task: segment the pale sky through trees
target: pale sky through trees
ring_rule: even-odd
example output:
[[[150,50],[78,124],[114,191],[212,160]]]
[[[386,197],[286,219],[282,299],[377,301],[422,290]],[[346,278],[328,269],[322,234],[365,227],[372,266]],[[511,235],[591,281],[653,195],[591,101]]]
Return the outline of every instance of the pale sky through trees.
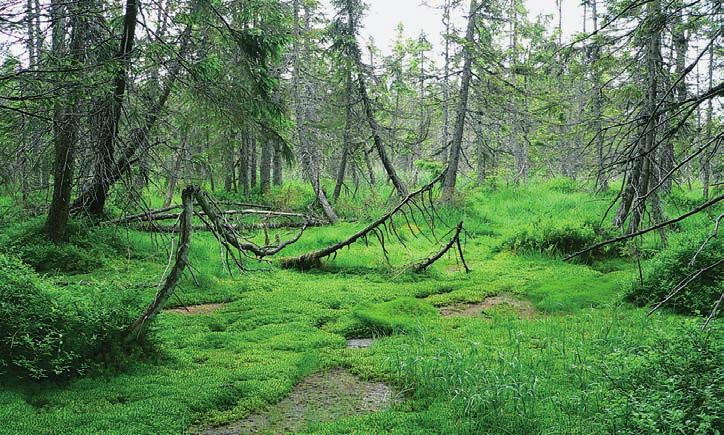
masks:
[[[442,4],[442,0],[427,0],[426,3],[432,6],[422,6],[423,0],[365,0],[369,8],[364,19],[363,37],[366,41],[370,35],[374,37],[375,43],[384,53],[388,53],[398,24],[403,23],[406,35],[416,37],[421,30],[425,31],[433,45],[436,52],[440,52],[442,43],[440,35],[443,31],[443,25],[441,21],[442,11],[431,8]],[[583,22],[583,9],[580,5],[580,0],[563,0],[563,30],[564,38],[582,30]],[[557,23],[557,15],[556,0],[525,0],[531,20],[538,15],[543,14],[552,15],[551,25]],[[457,27],[462,29],[465,20],[458,20]],[[464,5],[457,14],[461,15],[468,5]]]

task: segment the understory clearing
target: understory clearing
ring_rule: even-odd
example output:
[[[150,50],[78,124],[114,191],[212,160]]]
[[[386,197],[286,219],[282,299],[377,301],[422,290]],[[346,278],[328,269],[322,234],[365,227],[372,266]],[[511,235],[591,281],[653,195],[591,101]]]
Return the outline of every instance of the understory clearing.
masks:
[[[684,374],[688,364],[702,364],[694,381],[709,388],[698,407],[695,431],[711,434],[721,422],[715,411],[721,402],[722,328],[716,321],[703,333],[700,319],[661,312],[651,316],[623,299],[639,275],[635,260],[625,252],[579,262],[564,262],[554,246],[540,250],[511,248],[526,227],[532,233],[556,219],[571,227],[582,227],[602,214],[611,198],[580,192],[561,192],[543,185],[526,188],[470,191],[464,204],[453,210],[439,209],[444,222],[465,221],[464,249],[471,273],[461,271],[451,253],[418,275],[398,266],[414,262],[437,248],[435,243],[403,232],[407,244],[388,242],[389,266],[381,254],[378,241],[354,244],[317,270],[303,272],[278,268],[276,256],[271,262],[248,263],[245,273],[225,266],[217,242],[209,232],[195,232],[190,257],[192,273],[186,273],[166,309],[153,321],[145,351],[108,362],[69,382],[25,382],[6,380],[0,393],[0,433],[179,433],[217,427],[244,430],[250,418],[273,432],[286,429],[319,433],[639,433],[657,428],[672,431],[678,427],[692,429],[685,397],[659,368],[659,358],[679,358]],[[136,315],[150,302],[169,257],[167,238],[132,230],[123,234],[129,251],[105,258],[102,266],[85,274],[51,274],[44,277],[54,297],[83,304],[94,299],[112,301]],[[305,385],[328,382],[329,373],[342,375],[352,390],[375,384],[395,397],[388,405],[370,408],[354,405],[338,414],[332,411],[300,417],[285,425],[285,409],[294,409]],[[363,226],[361,222],[311,228],[282,254],[292,257],[339,240]],[[649,405],[668,389],[680,414],[661,417]],[[692,231],[707,224],[704,216],[691,219],[680,231]],[[363,346],[348,346],[348,339],[372,339]],[[644,239],[642,249],[654,249],[656,238]],[[295,230],[278,230],[282,240]]]

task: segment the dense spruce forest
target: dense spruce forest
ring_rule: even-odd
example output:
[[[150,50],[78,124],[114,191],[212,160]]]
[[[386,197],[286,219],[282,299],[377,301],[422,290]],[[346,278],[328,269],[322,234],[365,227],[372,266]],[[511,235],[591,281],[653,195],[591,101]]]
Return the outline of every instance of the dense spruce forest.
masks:
[[[369,0],[0,0],[0,434],[354,433],[359,434],[719,434],[724,432],[724,253],[722,64],[724,11],[721,0],[429,0],[424,2]],[[375,33],[387,13],[406,17],[388,36]]]

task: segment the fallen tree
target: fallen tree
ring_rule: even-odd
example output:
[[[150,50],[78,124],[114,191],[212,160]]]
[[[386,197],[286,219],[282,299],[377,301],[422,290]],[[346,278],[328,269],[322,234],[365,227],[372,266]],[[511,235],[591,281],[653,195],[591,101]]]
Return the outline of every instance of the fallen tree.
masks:
[[[379,227],[386,229],[388,234],[394,234],[404,244],[394,225],[388,225],[399,211],[403,214],[413,235],[414,231],[404,210],[407,206],[413,221],[415,209],[422,212],[423,216],[429,220],[428,224],[434,234],[435,213],[432,198],[433,187],[444,178],[445,170],[428,184],[416,191],[409,194],[391,210],[361,230],[344,240],[321,249],[307,253],[303,255],[282,260],[281,265],[285,268],[294,268],[302,270],[307,270],[319,267],[322,259],[334,255],[340,250],[362,239],[367,240],[368,235],[375,235],[380,242],[385,258],[388,259],[385,243],[384,233]],[[426,193],[430,194],[429,205],[433,211],[428,211],[424,203]],[[418,198],[422,199],[422,205],[415,202]]]
[[[310,221],[305,222],[269,222],[245,224],[230,224],[230,227],[237,231],[269,230],[280,229],[288,229],[301,228],[305,226],[309,227],[313,227],[326,225],[326,222]],[[151,222],[138,225],[133,223],[128,228],[139,231],[154,233],[177,233],[181,231],[180,225],[159,225]],[[210,231],[213,229],[205,225],[193,225],[193,231]]]
[[[211,200],[206,193],[197,186],[192,185],[185,188],[182,193],[181,213],[179,215],[179,240],[174,259],[174,263],[160,286],[153,300],[143,312],[123,333],[123,337],[130,340],[141,337],[145,328],[158,313],[173,293],[185,269],[189,265],[188,254],[190,249],[192,234],[194,229],[193,220],[194,215],[200,217],[229,253],[232,247],[246,256],[247,251],[252,253],[258,258],[273,255],[299,240],[307,225],[302,227],[299,233],[293,238],[275,245],[269,245],[259,246],[250,241],[242,240],[223,215],[219,213],[218,205]],[[203,212],[194,212],[194,203],[199,205]],[[238,259],[234,256],[238,266],[242,267]]]
[[[171,220],[177,220],[181,213],[168,213],[170,211],[181,207],[179,205],[162,209],[150,211],[145,213],[123,217],[104,222],[102,224],[123,224],[135,222],[145,222]],[[307,220],[313,220],[315,219],[300,213],[274,211],[270,210],[247,209],[220,210],[218,214],[227,216],[238,215],[255,215],[268,218],[274,217],[287,218],[301,218]],[[205,212],[197,212],[196,215],[205,215]]]

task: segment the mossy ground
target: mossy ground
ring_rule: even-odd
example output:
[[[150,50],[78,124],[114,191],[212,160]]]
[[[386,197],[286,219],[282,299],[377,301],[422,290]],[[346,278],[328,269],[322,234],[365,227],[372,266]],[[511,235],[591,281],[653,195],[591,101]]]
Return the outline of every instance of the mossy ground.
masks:
[[[637,351],[664,337],[680,333],[679,326],[696,320],[663,313],[647,317],[644,310],[622,303],[622,296],[637,273],[635,262],[620,258],[585,264],[568,263],[541,253],[510,252],[501,248],[504,240],[526,222],[557,217],[573,221],[601,216],[610,198],[541,185],[529,189],[472,190],[458,209],[440,213],[451,224],[461,217],[466,221],[466,258],[473,272],[461,273],[453,256],[444,258],[424,274],[414,275],[385,263],[377,242],[358,243],[319,270],[306,273],[279,269],[274,263],[249,264],[251,271],[228,273],[219,247],[209,233],[195,233],[191,256],[193,274],[187,273],[168,307],[223,302],[222,308],[198,316],[164,311],[153,324],[151,337],[156,353],[124,362],[121,369],[110,369],[63,385],[5,382],[0,393],[0,433],[16,434],[63,433],[182,433],[194,427],[226,424],[259,412],[289,395],[297,383],[310,374],[343,366],[362,378],[386,382],[405,394],[405,399],[390,410],[306,426],[306,430],[321,433],[604,433],[617,431],[618,420],[610,402],[615,374],[636,363]],[[138,311],[151,299],[168,259],[167,240],[142,233],[124,232],[132,249],[89,274],[48,276],[59,284],[58,297],[84,299],[102,297],[121,302]],[[436,306],[481,302],[487,297],[506,293],[533,303],[538,315],[522,319],[512,310],[494,310],[483,317],[441,317]],[[300,242],[282,253],[289,256],[336,241],[365,224],[361,222],[310,229]],[[414,239],[407,233],[407,247],[390,242],[390,263],[400,267],[437,249],[423,238]],[[369,349],[347,349],[346,338],[380,336]]]

